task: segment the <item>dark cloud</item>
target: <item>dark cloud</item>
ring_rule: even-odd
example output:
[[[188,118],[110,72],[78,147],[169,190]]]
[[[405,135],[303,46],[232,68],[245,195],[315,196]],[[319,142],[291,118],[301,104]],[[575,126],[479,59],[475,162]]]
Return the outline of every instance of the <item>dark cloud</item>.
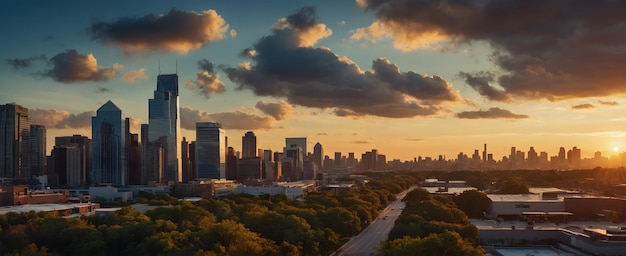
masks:
[[[495,88],[488,84],[494,82],[494,75],[489,72],[479,72],[474,74],[470,74],[465,72],[460,72],[459,76],[464,79],[466,83],[480,94],[484,96],[493,101],[507,102],[511,101],[510,97],[503,91]]]
[[[422,45],[432,46],[443,43],[453,45],[468,42],[487,42],[493,49],[491,60],[499,69],[501,75],[493,78],[506,94],[520,98],[558,100],[587,97],[607,96],[626,92],[626,77],[622,74],[626,66],[626,22],[622,10],[626,10],[626,1],[600,0],[594,1],[578,0],[530,1],[504,0],[466,0],[444,1],[431,0],[413,1],[378,0],[358,0],[360,6],[376,14],[377,20],[372,26],[355,31],[354,39],[377,39],[388,37],[406,49],[413,50]],[[479,90],[488,88],[484,86],[472,86]],[[488,97],[490,93],[482,93]]]
[[[425,139],[415,138],[410,139],[412,138],[406,139],[408,141],[414,141],[414,142],[418,141],[422,141]]]
[[[51,109],[39,109],[35,108],[33,109],[29,109],[29,115],[31,119],[31,123],[34,124],[44,125],[48,129],[85,129],[91,127],[91,120],[95,113],[94,111],[90,111],[84,112],[77,114],[73,114],[66,111],[55,110]]]
[[[209,113],[187,107],[180,108],[181,120],[181,128],[189,130],[195,130],[196,122],[204,122],[202,121],[216,122],[220,123],[224,129],[245,130],[272,129],[273,122],[272,118],[245,113],[240,111],[216,113]]]
[[[98,85],[97,90],[96,92],[101,93],[106,93],[112,91],[112,89],[104,87],[99,87]]]
[[[123,17],[111,22],[104,22],[100,21],[92,23],[89,30],[92,34],[93,38],[102,42],[123,48],[127,53],[151,50],[164,51],[168,52],[175,51],[185,54],[190,50],[201,48],[207,44],[225,38],[228,31],[229,26],[223,18],[214,10],[208,10],[201,13],[191,12],[187,12],[173,8],[166,14],[149,14],[140,18],[134,17]]]
[[[598,102],[603,105],[611,106],[615,106],[620,105],[615,101],[605,101],[599,100]]]
[[[457,118],[464,119],[522,119],[529,118],[529,115],[516,114],[508,110],[495,107],[493,108],[489,108],[488,110],[468,111],[461,112],[456,114]]]
[[[203,59],[198,62],[198,66],[201,71],[196,74],[196,80],[192,81],[190,80],[186,82],[185,87],[197,93],[202,95],[208,99],[211,94],[218,93],[223,93],[225,90],[225,86],[223,82],[219,79],[219,74],[214,74],[214,66],[209,60]]]
[[[69,49],[62,53],[57,54],[49,60],[49,64],[53,65],[52,69],[46,70],[44,72],[38,73],[38,76],[51,78],[58,82],[69,83],[89,81],[106,81],[114,77],[117,69],[118,70],[122,68],[122,66],[118,64],[114,64],[111,66],[99,66],[96,59],[93,54],[88,54],[84,55],[79,53],[74,49]]]
[[[396,65],[385,59],[377,59],[373,61],[371,71],[362,71],[359,66],[347,58],[338,56],[327,48],[316,48],[312,47],[317,41],[326,37],[333,33],[322,24],[315,24],[314,9],[306,8],[286,18],[281,19],[275,24],[271,35],[266,36],[257,41],[252,48],[245,49],[241,56],[246,56],[252,60],[237,67],[222,67],[229,79],[239,85],[238,89],[250,89],[258,96],[270,96],[287,99],[290,104],[323,109],[332,108],[338,116],[356,116],[371,115],[396,118],[433,115],[440,112],[444,103],[460,102],[462,100],[457,90],[452,88],[450,83],[437,76],[425,76],[412,71],[402,72]]]
[[[41,55],[37,56],[33,56],[28,58],[18,59],[20,58],[10,59],[6,59],[5,61],[8,65],[12,66],[12,68],[16,70],[28,68],[32,66],[34,61],[43,60],[41,61],[46,61],[47,59],[45,55]]]
[[[351,143],[358,144],[369,144],[369,142],[367,141],[354,141]]]
[[[272,117],[277,120],[282,120],[287,118],[293,111],[293,107],[288,103],[284,101],[278,101],[277,103],[273,103],[264,101],[257,101],[256,108],[260,110],[264,113]]]
[[[584,103],[586,104],[582,104],[574,105],[570,108],[575,109],[579,109],[577,110],[584,109],[592,109],[596,107],[594,105],[589,103]]]

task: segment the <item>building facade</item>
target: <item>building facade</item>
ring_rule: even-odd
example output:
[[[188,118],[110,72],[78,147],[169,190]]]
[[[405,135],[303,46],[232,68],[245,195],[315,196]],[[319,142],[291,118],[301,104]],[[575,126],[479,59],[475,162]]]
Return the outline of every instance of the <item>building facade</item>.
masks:
[[[150,160],[159,159],[158,155],[162,153],[162,163],[149,165],[150,169],[145,170],[152,176],[162,174],[162,178],[157,176],[156,181],[159,182],[176,181],[177,182],[182,180],[182,161],[179,159],[181,155],[180,151],[180,123],[178,79],[177,74],[164,74],[157,77],[157,88],[154,92],[154,98],[149,100],[149,120],[147,136],[148,141],[152,145],[146,145],[152,149],[146,152],[154,155],[147,158]],[[162,165],[163,171],[158,170]]]
[[[93,155],[92,164],[91,182],[99,184],[111,184],[115,186],[126,186],[128,177],[126,168],[127,166],[125,157],[126,153],[125,148],[125,140],[122,116],[122,111],[113,102],[109,101],[96,111],[96,116],[92,117],[92,151]]]
[[[195,161],[196,167],[196,173],[195,177],[197,180],[220,179],[226,179],[226,137],[225,132],[219,123],[205,122],[198,122],[196,125]]]
[[[0,105],[0,177],[5,178],[19,178],[26,179],[30,177],[30,119],[28,109],[16,104],[8,104],[4,105]]]
[[[242,159],[254,158],[258,155],[256,155],[257,151],[257,139],[255,135],[252,131],[249,131],[245,133],[245,134],[242,138]]]
[[[46,130],[45,126],[41,125],[30,125],[30,158],[31,164],[30,169],[31,175],[39,176],[45,174],[46,168],[46,157],[47,153],[46,142]]]

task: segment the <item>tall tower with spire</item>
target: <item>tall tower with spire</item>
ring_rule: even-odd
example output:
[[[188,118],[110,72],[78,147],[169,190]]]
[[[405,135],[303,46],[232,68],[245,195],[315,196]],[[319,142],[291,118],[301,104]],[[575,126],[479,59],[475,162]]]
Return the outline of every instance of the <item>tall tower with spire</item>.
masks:
[[[181,155],[180,132],[179,91],[177,74],[160,74],[157,79],[157,88],[154,92],[154,98],[149,100],[149,113],[148,138],[149,143],[158,143],[162,149],[160,151],[161,157],[154,159],[161,159],[162,163],[153,166],[162,168],[162,177],[158,177],[156,181],[161,181],[165,182],[170,181],[182,181],[182,160],[179,159]],[[152,173],[160,173],[159,171],[147,170]]]

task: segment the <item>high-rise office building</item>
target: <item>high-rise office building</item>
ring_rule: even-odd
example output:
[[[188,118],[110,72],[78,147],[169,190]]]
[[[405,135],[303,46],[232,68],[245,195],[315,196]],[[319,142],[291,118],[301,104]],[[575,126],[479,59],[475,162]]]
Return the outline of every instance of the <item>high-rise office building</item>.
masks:
[[[304,157],[308,155],[307,146],[307,138],[305,137],[298,137],[296,138],[286,138],[286,144],[285,149],[288,149],[293,147],[293,145],[296,145],[302,149],[302,156]]]
[[[189,143],[184,136],[181,142],[181,148],[182,174],[182,182],[186,183],[192,180],[193,180],[191,173],[190,173],[192,169],[190,165],[191,163],[189,156]]]
[[[113,102],[108,101],[96,111],[96,116],[92,117],[92,166],[91,183],[98,183],[111,184],[115,186],[123,186],[127,185],[127,180],[126,159],[124,127],[123,128],[122,111]]]
[[[149,145],[153,149],[145,153],[152,153],[151,159],[158,159],[157,155],[162,154],[162,160],[163,174],[162,181],[182,181],[182,162],[180,159],[180,123],[178,79],[177,74],[167,74],[165,75],[159,75],[157,79],[157,88],[154,92],[154,98],[149,100],[149,111],[148,142],[152,143],[157,142],[158,145]],[[151,165],[152,170],[146,170],[147,173],[155,174],[160,173],[158,169],[159,165]],[[157,146],[160,145],[161,149]]]
[[[80,157],[80,162],[78,165],[74,164],[71,166],[79,166],[78,173],[79,185],[84,185],[91,181],[92,160],[92,143],[91,139],[85,136],[79,135],[75,135],[71,136],[65,136],[55,137],[55,145],[53,151],[57,148],[66,147],[74,147],[78,149]],[[53,161],[54,166],[49,166],[47,169],[49,174],[54,173],[59,174],[57,173],[62,172],[57,168],[61,168],[62,164],[57,167],[55,161]],[[53,153],[52,155],[52,159],[55,158]]]
[[[323,155],[323,149],[322,145],[318,142],[317,142],[314,147],[313,155],[312,157],[312,161],[317,165],[319,169],[324,169],[323,162],[324,153]]]
[[[198,122],[196,125],[196,143],[195,147],[196,167],[196,173],[195,178],[199,180],[218,179],[226,179],[226,137],[224,131],[219,123],[205,122]]]
[[[16,104],[7,104],[5,105],[0,105],[0,177],[7,178],[30,178],[30,169],[31,165],[30,158],[30,119],[28,109]]]
[[[38,176],[45,174],[47,149],[46,146],[46,130],[45,126],[41,125],[30,125],[30,158],[31,164],[30,169],[31,175]]]
[[[251,131],[247,131],[243,137],[242,135],[242,159],[254,158],[258,156],[256,156],[257,150],[257,140],[255,134]]]
[[[84,185],[84,168],[83,163],[84,155],[83,157],[84,151],[80,148],[78,144],[68,144],[64,145],[55,145],[51,153],[51,158],[52,156],[54,166],[52,167],[53,171],[50,175],[55,176],[58,181],[58,185],[63,188],[69,188]]]

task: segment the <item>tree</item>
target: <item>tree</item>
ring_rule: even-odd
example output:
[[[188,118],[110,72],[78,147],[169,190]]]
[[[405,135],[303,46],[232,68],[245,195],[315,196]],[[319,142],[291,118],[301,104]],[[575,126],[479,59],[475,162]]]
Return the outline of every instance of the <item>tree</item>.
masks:
[[[500,182],[499,185],[498,193],[503,194],[530,194],[529,189],[527,184],[524,180],[517,178],[513,179],[506,179]]]
[[[472,244],[464,240],[455,232],[444,231],[443,233],[437,234],[432,234],[423,238],[419,238],[405,237],[389,241],[383,241],[379,247],[377,248],[380,254],[385,255],[403,256],[406,255],[439,255],[443,256],[450,255],[466,255],[473,256],[484,255],[482,250],[473,246]]]
[[[475,190],[468,190],[463,192],[457,196],[453,198],[453,200],[459,209],[463,211],[468,217],[473,218],[484,218],[486,213],[488,213],[491,206],[491,201],[485,193]]]

